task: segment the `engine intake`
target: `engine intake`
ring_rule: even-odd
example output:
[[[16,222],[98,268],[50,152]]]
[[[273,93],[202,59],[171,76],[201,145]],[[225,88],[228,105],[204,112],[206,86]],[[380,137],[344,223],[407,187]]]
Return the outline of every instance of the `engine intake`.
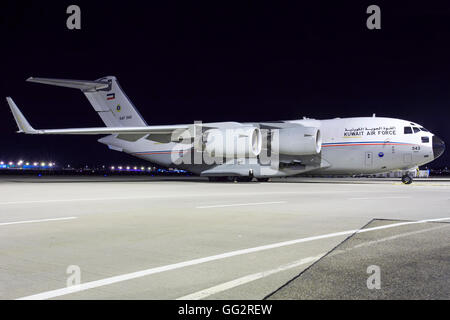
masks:
[[[235,157],[239,158],[246,157],[256,157],[260,154],[262,146],[262,136],[259,128],[253,127],[240,127],[242,128],[222,129],[210,129],[205,132],[203,136],[203,141],[204,145],[203,150],[208,153],[212,157]]]
[[[314,127],[296,127],[294,128],[284,128],[279,130],[278,139],[274,136],[272,140],[272,150],[276,152],[276,147],[278,143],[278,150],[279,154],[292,155],[313,155],[317,154],[321,152],[322,142],[321,133],[319,129]]]

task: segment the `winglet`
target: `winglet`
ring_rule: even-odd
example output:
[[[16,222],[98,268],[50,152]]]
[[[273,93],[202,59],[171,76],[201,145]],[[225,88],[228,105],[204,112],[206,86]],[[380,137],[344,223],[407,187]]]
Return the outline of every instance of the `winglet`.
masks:
[[[19,132],[21,132],[29,134],[33,134],[40,133],[32,127],[24,116],[11,97],[7,97],[6,99],[11,110],[13,114],[15,120],[19,129],[18,133]]]

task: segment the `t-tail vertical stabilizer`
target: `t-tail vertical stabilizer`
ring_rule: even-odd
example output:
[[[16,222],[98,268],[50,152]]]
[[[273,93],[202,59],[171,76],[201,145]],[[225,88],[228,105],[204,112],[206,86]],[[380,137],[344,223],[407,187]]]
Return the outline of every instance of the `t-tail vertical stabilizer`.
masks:
[[[107,76],[94,81],[74,80],[43,78],[38,78],[30,77],[27,81],[32,82],[79,89],[83,92],[95,110],[99,115],[107,127],[136,127],[147,126],[147,124],[122,89],[115,76]]]

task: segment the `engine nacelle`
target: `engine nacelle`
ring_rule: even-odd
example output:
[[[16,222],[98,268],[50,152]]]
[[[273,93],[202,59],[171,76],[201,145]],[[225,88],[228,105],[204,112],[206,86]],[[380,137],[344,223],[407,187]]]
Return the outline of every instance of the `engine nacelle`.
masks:
[[[203,136],[204,150],[206,152],[212,157],[227,157],[229,158],[234,157],[239,158],[246,157],[256,157],[260,154],[262,146],[262,136],[259,128],[253,127],[237,127],[239,128],[223,129],[210,129],[205,132]]]
[[[277,140],[278,140],[278,154],[293,155],[313,155],[317,154],[321,152],[322,142],[321,133],[319,129],[314,127],[296,127],[294,128],[284,128],[279,130],[278,139],[277,139],[275,134],[272,140],[272,150],[275,151]]]

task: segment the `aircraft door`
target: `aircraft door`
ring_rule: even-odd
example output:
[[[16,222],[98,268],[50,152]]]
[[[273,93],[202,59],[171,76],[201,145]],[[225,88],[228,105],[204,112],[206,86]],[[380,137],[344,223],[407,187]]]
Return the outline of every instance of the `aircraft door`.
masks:
[[[372,152],[365,152],[365,167],[367,168],[371,168],[373,164],[373,157]]]

